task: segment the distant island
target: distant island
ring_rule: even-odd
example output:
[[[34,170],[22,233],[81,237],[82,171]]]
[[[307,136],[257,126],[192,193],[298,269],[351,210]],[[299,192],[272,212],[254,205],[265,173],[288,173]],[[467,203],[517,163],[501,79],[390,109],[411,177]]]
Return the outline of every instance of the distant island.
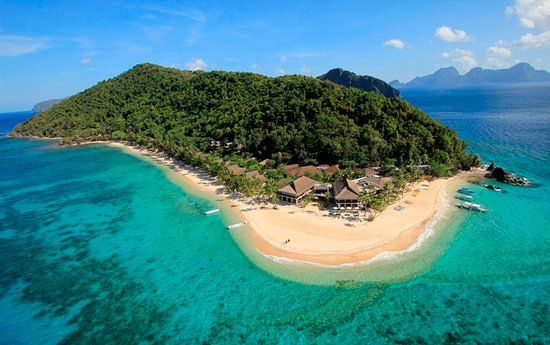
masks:
[[[550,81],[550,73],[543,70],[537,70],[527,63],[519,63],[507,69],[494,70],[477,67],[462,75],[453,67],[441,68],[432,74],[415,78],[407,83],[402,83],[397,80],[392,81],[389,85],[399,89],[411,87],[448,87],[487,84],[522,83],[531,82],[539,82]]]
[[[194,188],[230,204],[236,210],[247,210],[240,213],[241,222],[229,225],[231,230],[247,224],[254,233],[251,238],[256,248],[263,254],[329,265],[364,262],[386,251],[400,251],[411,247],[425,230],[425,226],[443,206],[440,199],[474,171],[462,172],[480,164],[479,156],[466,152],[466,143],[458,138],[457,133],[398,97],[388,98],[378,93],[342,86],[328,80],[296,75],[273,78],[253,73],[186,71],[149,64],[141,64],[122,74],[66,99],[55,106],[17,126],[10,136],[38,138],[56,138],[69,145],[99,143],[120,147],[127,152],[149,157],[171,169]],[[408,200],[406,208],[398,203]]]
[[[50,99],[52,100],[47,100],[39,103],[34,106],[31,111],[35,113],[40,113],[44,111],[49,109],[55,105],[61,102],[64,99]]]
[[[349,71],[344,70],[340,68],[335,68],[320,76],[318,78],[322,80],[327,80],[343,86],[355,88],[365,91],[375,92],[390,98],[399,97],[400,95],[399,91],[382,80],[371,76],[365,75],[361,76]]]

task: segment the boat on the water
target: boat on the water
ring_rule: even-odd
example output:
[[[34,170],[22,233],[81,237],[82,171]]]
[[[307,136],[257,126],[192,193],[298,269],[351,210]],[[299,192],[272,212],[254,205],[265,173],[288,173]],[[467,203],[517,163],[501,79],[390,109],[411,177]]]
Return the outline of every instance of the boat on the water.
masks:
[[[206,211],[203,213],[206,215],[208,215],[219,212],[221,210],[219,209],[214,209]]]
[[[455,198],[460,200],[467,201],[473,201],[473,197],[469,195],[456,195]]]
[[[227,228],[231,230],[232,229],[238,228],[246,224],[247,222],[245,221],[243,222],[242,222],[234,224],[228,225]]]
[[[469,195],[475,193],[473,190],[466,188],[461,188],[457,191],[462,194]]]
[[[489,184],[485,184],[484,186],[485,188],[499,192],[503,192],[503,188],[502,190],[500,187]]]
[[[490,211],[482,206],[482,205],[469,202],[463,202],[465,203],[460,203],[454,204],[457,206],[456,207],[467,210],[471,211],[480,212],[488,212]]]

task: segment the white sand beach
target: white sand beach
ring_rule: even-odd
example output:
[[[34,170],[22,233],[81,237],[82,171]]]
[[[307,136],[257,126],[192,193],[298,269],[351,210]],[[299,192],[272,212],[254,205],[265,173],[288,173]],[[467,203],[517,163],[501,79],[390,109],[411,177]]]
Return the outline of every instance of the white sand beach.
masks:
[[[258,251],[268,257],[274,257],[325,265],[335,266],[365,262],[382,253],[403,251],[414,245],[425,230],[426,226],[443,207],[442,198],[451,198],[451,192],[457,189],[466,177],[483,176],[481,171],[464,172],[452,178],[443,178],[420,182],[413,186],[397,201],[388,207],[372,221],[360,220],[354,217],[328,215],[329,211],[319,209],[314,203],[304,208],[292,205],[279,205],[277,210],[269,203],[256,202],[250,198],[238,197],[226,194],[223,186],[213,178],[180,162],[175,161],[164,154],[149,151],[145,149],[116,142],[109,142],[108,145],[118,147],[128,152],[151,158],[158,163],[169,167],[184,181],[196,190],[224,199],[231,208],[238,211],[241,218],[247,221],[248,226],[238,231],[246,231]],[[400,211],[394,208],[399,205],[404,208]]]

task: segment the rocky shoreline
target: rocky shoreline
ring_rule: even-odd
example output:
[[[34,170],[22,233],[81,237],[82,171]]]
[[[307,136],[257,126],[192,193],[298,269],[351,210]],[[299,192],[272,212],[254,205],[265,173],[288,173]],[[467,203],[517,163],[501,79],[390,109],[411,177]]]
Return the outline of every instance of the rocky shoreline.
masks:
[[[495,167],[494,163],[490,163],[492,164],[487,168],[487,173],[485,177],[493,179],[500,182],[512,185],[521,186],[534,186],[533,182],[526,178],[520,176],[508,171],[506,171],[501,167]]]

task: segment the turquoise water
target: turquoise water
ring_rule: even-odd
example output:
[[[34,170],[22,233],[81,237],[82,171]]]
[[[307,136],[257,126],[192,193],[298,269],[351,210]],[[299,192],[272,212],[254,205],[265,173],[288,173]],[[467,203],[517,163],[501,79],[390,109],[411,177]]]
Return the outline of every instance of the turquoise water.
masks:
[[[197,197],[160,168],[112,147],[96,146],[61,149],[50,147],[50,143],[0,138],[0,344],[163,343],[369,344],[484,343],[549,343],[550,251],[550,226],[548,218],[550,88],[541,86],[529,91],[516,88],[447,90],[443,92],[408,90],[403,97],[457,130],[485,160],[494,160],[529,177],[541,185],[536,188],[503,187],[508,193],[500,194],[474,186],[476,199],[494,211],[483,216],[460,212],[437,231],[441,233],[417,252],[392,263],[335,272],[318,268],[275,265],[248,250],[246,241],[225,230],[222,217],[232,217],[228,212],[205,217],[201,213],[218,202]],[[8,127],[5,120],[10,114],[0,114],[0,126]]]

